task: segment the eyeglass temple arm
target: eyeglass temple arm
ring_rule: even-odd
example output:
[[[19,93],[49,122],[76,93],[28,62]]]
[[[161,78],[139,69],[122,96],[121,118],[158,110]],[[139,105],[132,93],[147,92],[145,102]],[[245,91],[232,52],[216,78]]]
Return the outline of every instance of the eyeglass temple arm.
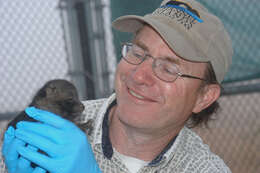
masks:
[[[178,74],[182,77],[191,78],[200,80],[205,81],[206,81],[208,80],[198,77],[184,74]]]

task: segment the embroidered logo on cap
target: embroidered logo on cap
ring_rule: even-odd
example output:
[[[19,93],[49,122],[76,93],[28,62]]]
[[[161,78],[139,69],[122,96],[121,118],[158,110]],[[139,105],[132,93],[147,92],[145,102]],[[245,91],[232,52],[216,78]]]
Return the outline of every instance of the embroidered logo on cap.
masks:
[[[177,0],[171,0],[164,5],[160,6],[153,14],[163,14],[173,19],[176,19],[179,23],[183,24],[186,29],[190,29],[196,22],[203,23],[203,20],[201,19],[199,14],[197,10],[193,9],[190,5],[184,2]]]

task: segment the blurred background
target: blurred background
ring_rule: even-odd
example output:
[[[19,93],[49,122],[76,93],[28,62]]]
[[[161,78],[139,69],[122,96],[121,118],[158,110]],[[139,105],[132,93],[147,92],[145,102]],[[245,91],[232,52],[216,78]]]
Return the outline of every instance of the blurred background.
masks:
[[[111,29],[111,21],[122,15],[131,14],[144,15],[160,5],[161,0],[133,0],[129,1],[117,0],[11,0],[0,0],[0,89],[0,127],[4,128],[7,122],[27,106],[38,89],[49,80],[59,78],[72,81],[78,89],[82,100],[100,98],[108,96],[113,92],[113,81],[116,65],[120,58],[120,43],[131,40],[130,33],[121,33]],[[221,156],[234,173],[260,173],[260,167],[260,37],[260,20],[258,16],[260,9],[260,0],[231,0],[227,1],[211,0],[198,0],[212,12],[221,18],[231,36],[234,50],[233,63],[229,72],[223,84],[224,89],[220,101],[221,109],[216,115],[216,120],[211,122],[209,128],[201,127],[195,129],[216,154]]]

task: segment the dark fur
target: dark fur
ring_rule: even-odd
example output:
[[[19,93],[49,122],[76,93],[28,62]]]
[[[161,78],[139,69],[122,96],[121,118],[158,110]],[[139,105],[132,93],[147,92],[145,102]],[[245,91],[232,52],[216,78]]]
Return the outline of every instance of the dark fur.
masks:
[[[84,105],[80,102],[77,91],[76,87],[71,83],[69,81],[60,79],[55,79],[57,80],[52,80],[48,82],[38,91],[33,99],[31,104],[28,106],[34,106],[39,109],[46,110],[61,116],[62,117],[75,123],[81,129],[89,134],[91,133],[92,129],[91,124],[92,126],[92,121],[89,121],[86,123],[81,124],[76,122],[76,119],[80,116],[84,109]],[[35,122],[36,120],[33,119],[28,116],[25,112],[26,111],[22,111],[19,115],[14,118],[8,125],[9,126],[7,127],[12,126],[16,129],[16,124],[20,121],[31,121]]]

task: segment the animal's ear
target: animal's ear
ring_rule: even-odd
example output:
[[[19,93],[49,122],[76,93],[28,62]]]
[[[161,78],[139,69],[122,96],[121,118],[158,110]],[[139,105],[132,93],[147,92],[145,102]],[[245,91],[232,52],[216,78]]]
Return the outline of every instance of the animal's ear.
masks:
[[[40,98],[46,97],[46,91],[43,89],[41,89],[41,91],[40,89],[36,95],[36,97],[42,97]]]
[[[46,95],[46,97],[51,97],[56,96],[57,90],[57,88],[56,87],[48,86],[50,87],[46,87],[45,91]]]

